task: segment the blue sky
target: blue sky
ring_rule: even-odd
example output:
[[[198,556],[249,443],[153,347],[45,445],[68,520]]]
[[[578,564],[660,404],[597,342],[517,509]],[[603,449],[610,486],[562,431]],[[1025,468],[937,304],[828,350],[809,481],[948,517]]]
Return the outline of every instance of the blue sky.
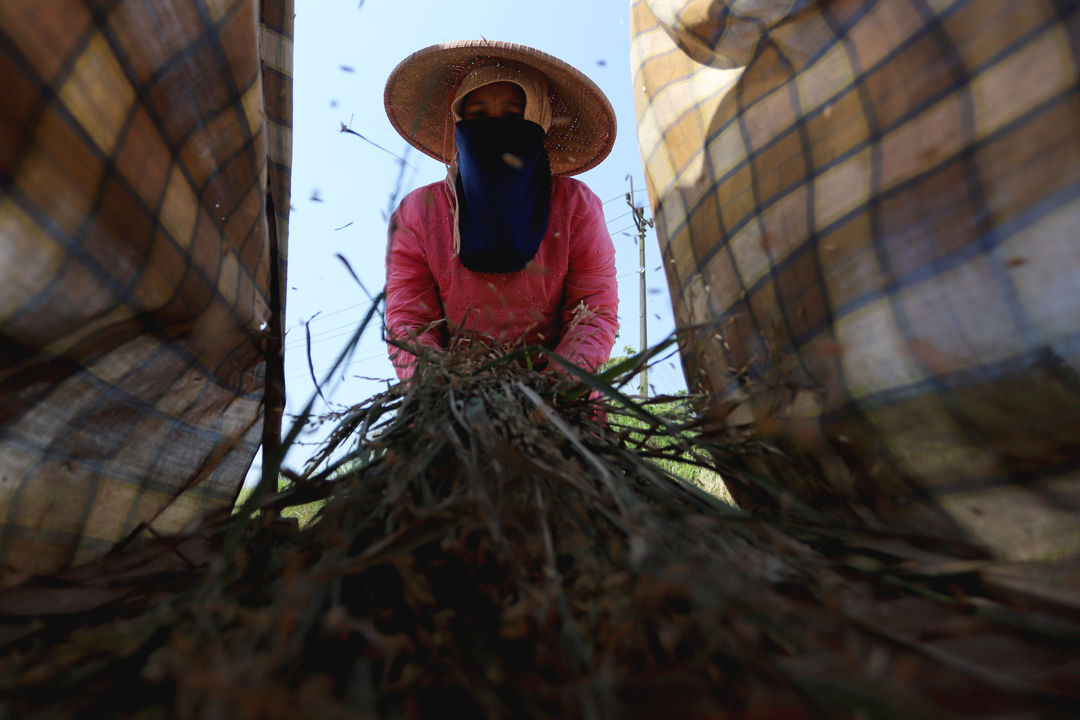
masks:
[[[614,105],[619,127],[613,153],[597,168],[578,176],[600,196],[616,247],[621,329],[614,352],[639,344],[639,255],[632,218],[624,198],[632,175],[639,203],[648,204],[636,141],[629,55],[629,0],[350,0],[298,0],[295,9],[293,166],[286,346],[287,412],[298,412],[313,391],[307,368],[303,323],[310,320],[314,365],[320,380],[370,303],[336,255],[344,256],[373,295],[382,289],[388,206],[399,177],[399,161],[392,155],[340,130],[342,123],[407,161],[403,191],[438,180],[446,174],[443,165],[409,148],[388,123],[382,104],[384,81],[399,61],[417,49],[439,42],[479,38],[515,42],[539,48],[578,67],[595,81]],[[331,402],[346,407],[381,391],[394,376],[378,332],[368,332],[349,366],[332,382]],[[651,231],[645,240],[648,338],[653,345],[673,331],[671,308],[655,238]],[[684,388],[681,371],[673,359],[650,371],[650,383],[661,393]],[[299,465],[307,452],[291,452],[286,465]]]

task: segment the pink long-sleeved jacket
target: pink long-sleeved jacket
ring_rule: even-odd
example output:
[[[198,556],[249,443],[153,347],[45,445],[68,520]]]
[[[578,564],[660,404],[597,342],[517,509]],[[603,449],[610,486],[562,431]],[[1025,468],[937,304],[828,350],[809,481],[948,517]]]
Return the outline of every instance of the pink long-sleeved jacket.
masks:
[[[491,343],[543,345],[581,366],[594,370],[609,358],[617,328],[618,299],[613,243],[607,230],[599,198],[578,180],[554,175],[548,229],[533,260],[519,272],[500,274],[477,273],[465,268],[454,250],[451,198],[445,182],[438,182],[415,190],[403,199],[391,220],[387,250],[386,319],[389,337],[405,339],[414,334],[421,343],[439,349],[453,333],[476,333]],[[399,378],[411,377],[417,357],[390,345],[389,352]]]

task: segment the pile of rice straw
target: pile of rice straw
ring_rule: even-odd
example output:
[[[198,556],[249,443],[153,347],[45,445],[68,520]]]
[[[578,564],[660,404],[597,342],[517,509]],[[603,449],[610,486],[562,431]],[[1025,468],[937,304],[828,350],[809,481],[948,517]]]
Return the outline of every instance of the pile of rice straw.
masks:
[[[1053,574],[1076,570],[1047,564],[1028,577],[962,548],[926,548],[916,539],[835,526],[796,506],[779,516],[747,515],[667,472],[658,460],[694,463],[753,482],[739,459],[770,450],[750,440],[704,450],[691,424],[660,415],[614,391],[613,379],[538,372],[515,356],[487,360],[466,354],[424,364],[417,376],[337,416],[332,438],[282,492],[258,495],[238,513],[207,519],[196,533],[142,542],[96,564],[0,592],[0,718],[350,718],[479,717],[492,718],[804,718],[1069,717],[1080,704],[1080,603],[1053,588]],[[301,527],[278,511],[315,500],[326,500],[315,520]]]

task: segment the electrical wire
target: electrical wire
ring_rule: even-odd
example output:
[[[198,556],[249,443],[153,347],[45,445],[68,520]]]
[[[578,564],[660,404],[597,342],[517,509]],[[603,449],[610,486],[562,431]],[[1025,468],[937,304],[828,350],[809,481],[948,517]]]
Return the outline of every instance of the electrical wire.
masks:
[[[337,368],[340,372],[347,368],[360,363],[378,359],[385,356],[385,352],[381,352],[353,359]],[[304,371],[299,371],[286,377],[286,381],[293,380],[297,380],[301,378],[306,378],[310,379],[311,371],[305,367]],[[315,375],[317,378],[322,376],[332,367],[332,363],[315,369]]]

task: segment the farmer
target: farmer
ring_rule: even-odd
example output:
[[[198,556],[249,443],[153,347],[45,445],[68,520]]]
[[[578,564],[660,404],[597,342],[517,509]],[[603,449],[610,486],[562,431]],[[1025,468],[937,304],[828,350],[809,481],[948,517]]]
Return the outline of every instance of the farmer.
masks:
[[[615,116],[604,94],[581,72],[548,54],[517,45],[482,40],[435,45],[409,56],[390,74],[385,91],[385,106],[393,127],[414,147],[447,164],[447,178],[409,193],[391,218],[386,258],[386,319],[388,338],[441,351],[456,338],[478,339],[490,346],[541,345],[591,371],[609,359],[617,328],[617,290],[613,246],[598,197],[581,182],[567,177],[597,165],[610,152],[615,136]],[[418,356],[389,343],[389,354],[400,379],[412,376]]]

